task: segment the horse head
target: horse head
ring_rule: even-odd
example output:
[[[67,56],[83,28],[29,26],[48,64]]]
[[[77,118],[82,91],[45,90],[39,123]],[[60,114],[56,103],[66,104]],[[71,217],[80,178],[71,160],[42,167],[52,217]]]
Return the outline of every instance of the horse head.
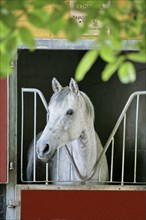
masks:
[[[37,142],[36,150],[39,159],[46,162],[50,160],[53,156],[58,148],[65,145],[72,141],[76,140],[81,134],[83,130],[84,124],[84,117],[85,119],[84,110],[84,105],[82,99],[83,99],[80,91],[79,90],[77,82],[73,79],[72,78],[68,86],[63,88],[58,81],[54,78],[53,77],[52,84],[52,88],[54,92],[54,93],[50,100],[48,107],[49,117],[49,119],[43,131],[41,136]]]

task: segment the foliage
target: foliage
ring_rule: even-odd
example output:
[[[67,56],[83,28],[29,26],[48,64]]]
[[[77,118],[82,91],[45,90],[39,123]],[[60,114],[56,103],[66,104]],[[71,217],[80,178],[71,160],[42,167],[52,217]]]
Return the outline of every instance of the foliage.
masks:
[[[10,66],[10,62],[16,58],[16,52],[18,47],[22,44],[24,44],[31,50],[35,50],[35,39],[30,25],[38,28],[47,30],[56,37],[59,33],[63,33],[66,38],[71,41],[75,41],[79,39],[91,29],[91,24],[96,26],[96,21],[101,22],[99,35],[95,37],[95,41],[93,46],[93,50],[87,52],[79,64],[76,71],[75,76],[77,80],[82,80],[99,55],[104,61],[108,62],[102,74],[102,79],[106,81],[117,71],[120,80],[124,83],[133,82],[136,78],[135,66],[130,61],[139,62],[146,62],[145,46],[146,28],[145,30],[146,20],[146,11],[145,0],[111,0],[109,6],[109,1],[105,0],[76,0],[73,8],[77,11],[83,13],[84,17],[84,21],[82,25],[79,25],[73,17],[69,16],[70,10],[70,6],[66,0],[1,0],[0,15],[0,76],[5,76],[13,72]],[[123,39],[141,39],[133,47],[139,51],[128,53],[124,55],[120,53],[123,46]],[[27,21],[27,25],[19,21],[24,17]],[[51,11],[46,9],[51,6]]]

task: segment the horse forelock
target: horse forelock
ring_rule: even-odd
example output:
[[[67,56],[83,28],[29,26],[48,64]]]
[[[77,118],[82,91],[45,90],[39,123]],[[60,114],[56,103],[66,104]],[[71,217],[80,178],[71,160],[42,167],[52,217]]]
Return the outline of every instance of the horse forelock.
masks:
[[[62,102],[65,98],[66,97],[67,97],[70,92],[71,92],[69,88],[70,87],[64,87],[60,92],[53,94],[52,98],[51,96],[50,104],[55,101],[57,103],[58,103]]]
[[[69,100],[65,98],[68,97],[70,98],[69,95],[70,94],[74,95],[73,94],[73,93],[70,89],[69,87],[65,87],[59,92],[52,95],[54,96],[52,96],[49,104],[52,104],[50,103],[54,102],[58,104],[61,103],[66,100]],[[89,98],[84,92],[80,91],[79,92],[80,94],[83,99],[83,100],[85,104],[85,110],[86,114],[94,120],[94,108],[92,104],[92,103]],[[75,97],[77,95],[75,94],[74,94]]]

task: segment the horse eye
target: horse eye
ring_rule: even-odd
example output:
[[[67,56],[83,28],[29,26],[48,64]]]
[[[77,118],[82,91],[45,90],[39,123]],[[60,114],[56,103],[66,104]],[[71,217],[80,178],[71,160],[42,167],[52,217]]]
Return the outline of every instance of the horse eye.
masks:
[[[73,115],[74,111],[71,109],[69,110],[68,110],[66,114],[69,115]]]

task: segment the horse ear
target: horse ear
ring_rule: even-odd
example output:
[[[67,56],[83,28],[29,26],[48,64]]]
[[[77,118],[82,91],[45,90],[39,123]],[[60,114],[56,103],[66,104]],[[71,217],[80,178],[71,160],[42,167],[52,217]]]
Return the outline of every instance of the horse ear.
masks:
[[[72,78],[71,79],[69,85],[70,90],[76,94],[78,93],[79,89],[77,82]]]
[[[52,88],[54,92],[55,93],[60,92],[62,89],[62,87],[58,80],[54,77],[52,80]]]

